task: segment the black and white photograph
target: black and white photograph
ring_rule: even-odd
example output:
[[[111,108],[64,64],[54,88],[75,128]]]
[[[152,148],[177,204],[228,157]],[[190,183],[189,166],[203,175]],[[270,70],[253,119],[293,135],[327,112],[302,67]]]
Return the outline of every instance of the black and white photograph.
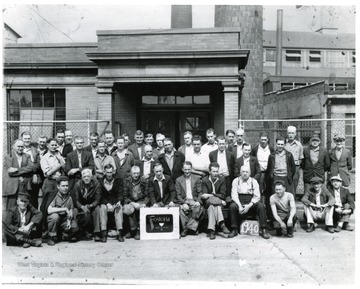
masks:
[[[3,99],[1,103],[2,165],[2,285],[148,285],[223,287],[251,286],[355,288],[360,285],[356,256],[357,213],[356,202],[356,146],[356,41],[357,5],[355,1],[288,2],[196,1],[103,1],[62,1],[64,2],[5,1],[2,5],[2,65]]]

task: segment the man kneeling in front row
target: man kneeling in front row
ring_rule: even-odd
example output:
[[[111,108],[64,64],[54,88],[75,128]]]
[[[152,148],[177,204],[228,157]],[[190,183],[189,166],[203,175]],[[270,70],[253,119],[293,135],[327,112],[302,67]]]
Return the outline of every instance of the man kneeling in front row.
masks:
[[[285,182],[281,180],[276,180],[274,186],[275,184],[275,193],[270,198],[270,202],[272,213],[274,219],[273,223],[276,230],[277,235],[280,236],[282,235],[291,238],[293,237],[293,231],[294,225],[297,221],[296,214],[296,207],[294,198],[293,194],[285,191],[286,185],[285,187]]]
[[[48,225],[49,237],[47,244],[50,246],[54,246],[57,239],[58,232],[61,230],[62,232],[62,238],[63,240],[67,239],[72,242],[76,242],[77,240],[76,234],[79,230],[78,226],[74,218],[74,212],[73,214],[74,206],[73,201],[69,193],[69,181],[68,177],[64,176],[60,176],[57,180],[57,188],[58,192],[53,200],[50,204],[47,210],[48,214],[47,221]]]
[[[42,213],[35,208],[29,204],[30,195],[27,193],[18,193],[17,205],[16,205],[8,210],[4,221],[3,222],[3,232],[5,236],[7,245],[10,246],[23,245],[24,248],[27,248],[31,246],[40,247],[42,243],[42,239],[34,239],[36,232],[35,228],[40,229],[40,225],[42,218]]]
[[[229,207],[229,212],[232,230],[229,235],[229,239],[238,235],[239,222],[239,218],[244,219],[248,216],[257,216],[259,221],[260,229],[259,233],[264,239],[268,239],[270,237],[267,231],[266,215],[266,211],[264,206],[260,200],[260,195],[259,184],[255,179],[250,177],[250,168],[243,165],[240,170],[240,176],[234,179],[232,183],[232,188],[231,197],[233,201]]]

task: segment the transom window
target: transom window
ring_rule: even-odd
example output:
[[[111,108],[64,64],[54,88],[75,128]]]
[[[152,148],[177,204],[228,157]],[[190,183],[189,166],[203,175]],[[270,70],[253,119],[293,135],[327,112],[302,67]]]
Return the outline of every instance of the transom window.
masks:
[[[321,51],[318,51],[310,50],[309,55],[309,61],[312,62],[321,62]]]
[[[145,105],[199,105],[210,104],[210,96],[208,95],[198,95],[176,96],[159,96],[149,95],[146,95],[142,96],[142,104]]]

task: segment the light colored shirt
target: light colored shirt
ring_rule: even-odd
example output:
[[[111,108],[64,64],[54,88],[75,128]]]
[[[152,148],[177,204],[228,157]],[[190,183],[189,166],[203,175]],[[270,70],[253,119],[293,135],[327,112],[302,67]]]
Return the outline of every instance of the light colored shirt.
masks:
[[[120,153],[118,149],[116,152],[116,153],[120,161],[120,165],[122,166],[124,162],[126,154],[126,150],[124,150],[121,152]]]
[[[166,153],[164,154],[166,162],[171,172],[173,168],[174,158],[174,150],[172,150],[172,152],[170,154]]]
[[[65,144],[63,143],[60,147],[57,143],[57,149],[60,153],[61,154],[62,154],[64,147]]]
[[[186,188],[186,199],[193,199],[192,190],[191,181],[191,177],[187,178],[185,178]]]
[[[79,163],[79,168],[82,168],[82,162],[81,157],[82,153],[78,151],[77,150],[77,154]]]
[[[91,147],[92,149],[93,158],[95,159],[98,149],[97,147],[95,148]]]
[[[201,152],[197,153],[194,152],[190,155],[189,160],[192,164],[192,168],[195,170],[203,171],[208,172],[209,170],[209,166],[210,162],[209,155],[200,151]]]
[[[108,191],[112,190],[114,181],[114,179],[113,179],[109,182],[105,177],[104,182],[105,183],[103,183],[106,190]]]
[[[27,148],[24,148],[23,152],[29,155],[31,159],[32,162],[34,162],[34,157],[32,153],[31,147]]]
[[[16,156],[18,163],[20,169],[21,167],[22,159],[22,155],[19,155],[16,153],[13,154]]]
[[[20,208],[19,207],[20,219],[20,227],[24,226],[26,221],[26,215],[27,211],[25,208],[24,212],[21,212]]]
[[[138,147],[137,146],[138,156],[139,154],[139,159],[143,158],[142,157],[142,146]]]
[[[242,156],[243,154],[242,145],[243,143],[239,145],[236,141],[233,145],[233,148],[237,149],[236,150],[236,158],[238,158]]]
[[[219,172],[222,176],[226,177],[229,176],[229,172],[227,162],[225,149],[222,153],[219,149],[218,151],[217,157],[217,161],[220,167],[219,168]]]
[[[257,158],[262,172],[266,171],[267,170],[268,162],[269,155],[271,154],[270,149],[268,145],[264,148],[262,148],[259,144],[257,152]]]
[[[209,153],[213,151],[218,150],[218,146],[216,142],[215,142],[212,144],[207,143],[202,146],[201,151],[202,152],[208,155],[209,155]]]
[[[209,180],[212,185],[212,194],[214,195],[216,194],[216,190],[215,185],[219,180],[217,177],[213,182],[212,177],[209,177]]]
[[[295,205],[294,195],[288,192],[285,192],[281,199],[279,198],[277,194],[273,194],[270,198],[270,205],[274,205],[275,204],[277,211],[278,216],[283,220],[283,219],[287,217],[291,210],[291,204]]]
[[[342,147],[341,149],[337,149],[336,148],[335,153],[337,160],[341,160],[340,159],[342,152]]]
[[[251,202],[255,204],[256,203],[260,201],[260,191],[258,182],[254,179],[250,177],[245,181],[241,176],[236,178],[235,178],[232,183],[231,197],[234,202],[239,206],[239,208],[242,206],[239,199],[239,195],[253,195]]]
[[[157,181],[159,186],[160,191],[160,195],[162,199],[163,197],[163,185],[162,181],[165,180],[164,174],[160,180],[156,178],[156,176],[154,177],[154,181]]]
[[[319,147],[315,148],[310,147],[310,158],[313,165],[314,165],[318,162],[319,156]]]
[[[143,165],[143,177],[147,179],[151,173],[151,162],[155,162],[153,158],[149,159],[151,160],[146,160],[144,156],[142,159]]]
[[[193,147],[192,145],[190,146],[185,146],[185,160],[187,161],[189,160],[189,156],[193,153]]]
[[[303,147],[301,143],[299,141],[295,140],[291,143],[287,142],[284,147],[287,151],[292,153],[294,159],[295,165],[300,165],[301,160],[304,159],[303,152]]]
[[[275,154],[275,162],[274,175],[277,176],[287,176],[287,171],[286,154],[284,150],[281,153],[277,152]]]
[[[342,207],[342,204],[340,194],[340,189],[334,189],[335,199],[335,205]]]
[[[62,175],[60,171],[60,169],[54,173],[50,176],[47,175],[47,172],[51,170],[53,167],[58,165],[59,164],[63,164],[65,163],[64,159],[61,155],[60,152],[56,152],[54,155],[49,152],[48,152],[41,158],[40,163],[40,165],[42,170],[46,177],[54,179],[56,179],[60,176]]]
[[[111,164],[112,165],[115,172],[116,172],[116,165],[113,157],[105,154],[104,155],[102,158],[99,153],[95,155],[94,161],[96,169],[96,170],[100,170],[104,171],[104,167],[109,164]],[[98,178],[100,178],[104,176],[104,173],[96,173]]]
[[[317,194],[316,192],[316,205],[321,205],[321,201],[320,197],[321,193],[321,188]]]
[[[249,155],[246,159],[244,155],[243,154],[243,166],[244,166],[250,171],[248,172],[252,171],[250,169],[250,157]]]

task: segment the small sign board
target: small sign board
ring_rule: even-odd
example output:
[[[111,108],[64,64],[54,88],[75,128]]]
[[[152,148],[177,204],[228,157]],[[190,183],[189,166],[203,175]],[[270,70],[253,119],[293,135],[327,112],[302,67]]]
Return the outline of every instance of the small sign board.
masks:
[[[257,220],[245,220],[241,223],[240,230],[240,234],[245,235],[259,235],[259,224]]]
[[[179,230],[179,207],[170,207],[156,208],[150,207],[152,208],[140,208],[140,240],[173,239],[180,239]]]

